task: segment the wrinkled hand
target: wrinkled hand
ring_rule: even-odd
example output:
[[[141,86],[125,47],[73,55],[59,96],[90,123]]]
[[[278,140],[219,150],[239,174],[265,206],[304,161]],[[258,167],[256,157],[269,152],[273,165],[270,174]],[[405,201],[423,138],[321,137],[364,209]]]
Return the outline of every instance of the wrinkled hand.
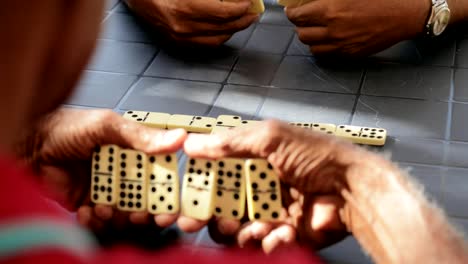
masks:
[[[70,211],[77,211],[79,222],[98,232],[110,221],[118,227],[124,228],[130,222],[136,224],[150,224],[152,217],[147,213],[137,213],[127,214],[115,211],[111,207],[100,205],[92,206],[90,202],[90,181],[91,155],[96,145],[115,144],[125,148],[130,148],[153,154],[174,152],[182,147],[187,134],[184,130],[164,131],[145,127],[133,121],[126,120],[117,114],[110,111],[97,110],[87,111],[83,110],[61,109],[53,113],[38,125],[37,129],[27,142],[29,150],[25,151],[25,158],[30,160],[30,164],[38,174],[41,185],[45,188],[51,199],[55,200]],[[176,221],[178,215],[158,215],[153,217],[157,225],[164,227],[169,225]]]
[[[283,194],[283,204],[287,211],[287,218],[283,223],[274,224],[256,221],[244,223],[225,219],[218,219],[210,225],[210,233],[215,240],[221,241],[232,240],[233,235],[240,246],[255,244],[261,244],[265,252],[270,252],[276,248],[294,244],[298,241],[317,249],[327,246],[342,239],[348,234],[345,225],[340,221],[339,212],[345,202],[338,189],[346,185],[345,172],[352,166],[366,160],[373,155],[355,146],[324,134],[320,134],[275,121],[266,121],[257,126],[234,129],[222,134],[210,135],[189,135],[184,145],[185,152],[192,157],[216,159],[226,157],[249,157],[266,159],[272,164],[279,176],[283,187],[287,190]]]
[[[217,46],[222,44],[226,41],[235,33],[250,26],[257,19],[258,15],[247,13],[251,4],[250,0],[242,0],[234,2],[215,0],[125,0],[130,8],[150,23],[158,28],[170,38],[178,42],[183,43]]]
[[[382,50],[404,40],[413,38],[423,32],[430,8],[430,1],[380,0],[371,1],[361,0],[314,0],[302,6],[285,8],[288,17],[297,27],[297,32],[300,40],[310,46],[311,52],[316,55],[327,54],[333,54],[349,56],[366,56]]]

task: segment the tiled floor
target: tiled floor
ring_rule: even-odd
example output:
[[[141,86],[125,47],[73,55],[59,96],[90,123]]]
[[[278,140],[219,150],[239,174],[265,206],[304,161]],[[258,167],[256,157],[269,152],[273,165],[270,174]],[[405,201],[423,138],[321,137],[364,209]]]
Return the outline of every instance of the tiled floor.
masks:
[[[389,129],[390,137],[386,146],[378,151],[391,153],[393,160],[400,162],[402,167],[411,168],[411,172],[426,188],[428,194],[446,211],[461,230],[468,230],[468,34],[464,32],[452,33],[438,40],[423,40],[403,42],[365,61],[348,63],[328,63],[316,60],[309,52],[307,46],[299,42],[292,25],[283,14],[282,8],[270,6],[258,23],[237,34],[221,49],[207,52],[190,50],[166,50],[158,46],[157,34],[130,14],[125,5],[115,0],[108,3],[104,23],[104,29],[95,55],[77,91],[68,104],[75,107],[109,108],[119,112],[129,109],[203,115],[238,114],[250,119],[277,118],[292,121],[311,121],[383,127]],[[352,237],[337,245],[322,251],[321,255],[335,263],[370,263]],[[182,243],[217,249],[205,230],[197,234],[182,237]]]

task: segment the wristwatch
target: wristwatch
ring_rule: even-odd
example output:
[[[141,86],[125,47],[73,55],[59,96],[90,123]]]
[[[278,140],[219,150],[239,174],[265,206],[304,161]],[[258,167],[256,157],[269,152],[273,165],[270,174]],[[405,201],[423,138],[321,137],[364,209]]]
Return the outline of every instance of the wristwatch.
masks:
[[[433,37],[441,35],[444,31],[448,25],[450,20],[451,14],[449,7],[446,0],[432,0],[432,7],[430,13],[429,19],[426,25],[426,34]]]

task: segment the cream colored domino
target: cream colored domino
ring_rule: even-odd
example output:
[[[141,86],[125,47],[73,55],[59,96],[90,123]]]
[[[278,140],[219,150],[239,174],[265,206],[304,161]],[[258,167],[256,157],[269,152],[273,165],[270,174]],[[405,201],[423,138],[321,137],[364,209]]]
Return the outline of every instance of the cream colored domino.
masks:
[[[232,219],[240,219],[243,217],[245,209],[245,183],[244,170],[245,160],[241,159],[226,159],[217,160],[217,175],[215,203],[215,207],[214,214],[217,216]]]
[[[158,155],[153,155],[148,157],[147,175],[148,177],[148,211],[153,214],[165,214],[163,213],[173,214],[179,212],[179,181],[177,161],[177,157],[175,153],[174,154]]]
[[[316,131],[325,133],[330,135],[334,135],[336,130],[336,125],[332,124],[322,123],[312,123],[310,126],[313,131]]]
[[[230,115],[220,115],[216,120],[216,126],[232,127],[236,127],[241,125],[242,119],[240,116]]]
[[[198,116],[182,115],[172,115],[169,119],[167,123],[167,129],[184,128],[187,132],[204,133],[210,133],[216,122],[216,118]]]
[[[213,214],[214,205],[215,185],[217,178],[215,171],[216,171],[216,162],[208,160],[189,158],[186,165],[186,170],[184,176],[182,188],[181,209],[183,215],[201,220],[209,220]]]
[[[251,126],[259,123],[260,122],[262,121],[254,120],[242,120],[240,126]]]
[[[288,124],[293,126],[300,127],[307,129],[310,129],[312,124],[310,123],[296,122],[292,122]]]
[[[97,204],[113,205],[117,202],[117,188],[118,184],[117,169],[119,153],[120,148],[115,145],[106,145],[95,148],[92,158],[91,195],[91,201]]]
[[[235,127],[220,126],[216,126],[212,129],[211,134],[214,134],[224,132],[228,130],[232,129]]]
[[[281,219],[282,202],[281,199],[281,191],[279,179],[272,167],[266,160],[256,159],[247,159],[245,167],[247,192],[248,214],[250,220],[277,221]]]
[[[146,174],[147,158],[145,154],[134,150],[124,149],[120,151],[118,168],[119,186],[119,194],[117,203],[117,207],[119,210],[137,212],[146,211],[147,197],[147,178]]]
[[[369,145],[382,146],[385,144],[386,139],[387,135],[387,131],[385,129],[379,128],[362,127],[346,125],[341,125],[337,127],[335,134],[336,136],[352,141],[353,143]]]
[[[308,3],[312,1],[313,0],[280,0],[276,1],[281,5],[286,7],[287,6],[300,6]]]
[[[167,113],[152,112],[136,111],[130,110],[126,112],[125,112],[123,116],[126,119],[131,120],[142,123],[143,124],[149,127],[157,128],[166,129],[167,125],[167,123],[171,115]]]

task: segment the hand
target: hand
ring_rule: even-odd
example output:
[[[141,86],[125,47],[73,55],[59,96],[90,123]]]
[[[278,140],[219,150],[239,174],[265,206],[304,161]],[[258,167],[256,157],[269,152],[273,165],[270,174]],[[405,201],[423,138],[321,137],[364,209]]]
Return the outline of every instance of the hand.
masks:
[[[324,247],[343,239],[348,233],[338,213],[345,202],[339,190],[348,184],[344,173],[351,167],[364,162],[376,162],[378,156],[367,152],[362,149],[327,135],[313,132],[275,121],[269,121],[257,126],[234,129],[223,134],[209,135],[189,135],[184,145],[185,152],[192,157],[216,159],[226,157],[249,157],[266,159],[272,164],[279,176],[283,186],[288,191],[284,193],[283,202],[288,214],[287,220],[279,224],[271,224],[257,221],[243,224],[237,221],[222,219],[213,222],[210,229],[213,238],[223,240],[229,235],[236,235],[237,241],[242,247],[255,241],[260,241],[265,252],[270,252],[277,247],[295,244],[296,240],[311,246],[316,249]]]
[[[137,213],[127,214],[115,211],[110,206],[97,205],[93,207],[89,201],[91,157],[96,145],[115,144],[125,148],[130,148],[153,154],[174,152],[182,147],[187,134],[184,130],[164,131],[145,127],[133,121],[126,120],[117,114],[110,111],[95,110],[91,111],[64,109],[60,109],[44,119],[21,146],[23,148],[21,156],[27,160],[39,176],[40,183],[51,197],[69,210],[78,212],[78,219],[81,224],[88,226],[95,231],[101,230],[110,220],[119,228],[124,228],[129,221],[135,224],[150,224],[152,217],[147,213]],[[177,215],[165,215],[154,216],[155,223],[164,228],[176,221]]]
[[[380,51],[404,40],[413,38],[423,32],[430,9],[430,1],[413,0],[409,1],[401,0],[377,0],[373,1],[359,0],[314,0],[302,6],[285,8],[288,17],[297,27],[297,32],[300,40],[310,46],[311,52],[316,55],[327,54],[335,54],[349,56],[366,56]]]
[[[155,26],[172,39],[178,42],[183,43],[217,46],[222,44],[228,40],[233,34],[250,26],[257,19],[258,15],[247,13],[251,4],[251,0],[242,0],[233,2],[216,0],[126,0],[129,7],[138,14]]]

